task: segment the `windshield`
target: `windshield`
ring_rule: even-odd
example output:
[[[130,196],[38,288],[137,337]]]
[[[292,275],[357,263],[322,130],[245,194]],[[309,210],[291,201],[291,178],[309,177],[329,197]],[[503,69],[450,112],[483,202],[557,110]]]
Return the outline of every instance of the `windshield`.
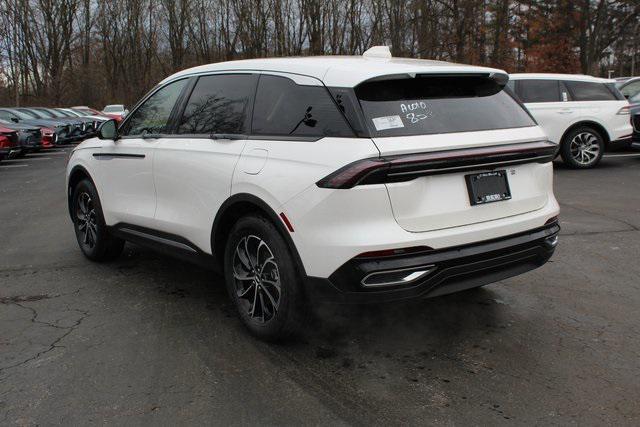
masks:
[[[30,115],[18,110],[8,110],[11,114],[16,116],[20,119],[26,120],[33,119],[35,116]]]
[[[406,136],[512,128],[531,126],[536,124],[529,114],[515,99],[493,80],[482,76],[418,76],[414,78],[390,80],[367,81],[354,89],[364,112],[366,124],[372,134],[376,136]]]
[[[105,107],[104,112],[120,112],[124,110],[124,106],[120,105],[110,105]]]
[[[17,110],[23,113],[28,117],[24,117],[26,118],[36,118],[41,119],[46,117],[32,110],[23,109],[25,110],[23,110]]]

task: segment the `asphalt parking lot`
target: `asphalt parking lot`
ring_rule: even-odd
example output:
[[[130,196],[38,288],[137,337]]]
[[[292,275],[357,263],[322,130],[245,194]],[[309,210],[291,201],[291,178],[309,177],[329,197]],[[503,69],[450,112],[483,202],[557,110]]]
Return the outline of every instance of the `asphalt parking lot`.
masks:
[[[285,345],[266,345],[250,337],[236,318],[218,275],[129,244],[118,262],[98,265],[85,260],[78,249],[66,210],[64,168],[69,147],[0,163],[0,425],[109,423],[114,424],[369,424],[582,424],[639,425],[640,416],[640,154],[610,153],[596,170],[573,171],[556,164],[555,190],[562,207],[560,244],[551,262],[538,270],[470,292],[402,305],[324,308],[302,341]]]

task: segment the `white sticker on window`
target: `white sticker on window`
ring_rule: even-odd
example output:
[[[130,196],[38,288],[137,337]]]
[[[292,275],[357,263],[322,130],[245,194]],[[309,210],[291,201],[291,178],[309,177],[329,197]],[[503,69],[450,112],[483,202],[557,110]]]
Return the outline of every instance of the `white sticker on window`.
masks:
[[[398,114],[393,116],[385,116],[383,117],[371,118],[377,131],[396,128],[400,128],[404,127],[401,117]]]

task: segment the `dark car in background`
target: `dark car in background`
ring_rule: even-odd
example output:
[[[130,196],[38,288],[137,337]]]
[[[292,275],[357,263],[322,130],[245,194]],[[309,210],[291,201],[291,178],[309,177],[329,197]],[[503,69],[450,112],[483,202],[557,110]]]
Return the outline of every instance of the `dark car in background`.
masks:
[[[27,154],[33,152],[39,151],[43,147],[41,130],[38,126],[16,123],[2,119],[0,119],[0,126],[16,131],[18,138],[18,143],[21,149],[21,155]]]
[[[629,98],[631,119],[633,130],[632,142],[631,147],[635,149],[640,149],[640,92]]]
[[[14,108],[14,110],[21,112],[35,119],[48,120],[61,125],[66,125],[68,128],[68,132],[65,138],[59,137],[59,142],[71,142],[80,140],[84,138],[83,125],[81,121],[68,118],[64,118],[52,117],[52,115],[41,112],[32,108],[18,107],[20,108]]]
[[[37,126],[41,128],[41,132],[45,145],[50,143],[55,144],[65,143],[70,141],[70,126],[57,120],[36,118],[32,115],[21,111],[17,108],[0,108],[0,119],[6,120],[15,123]]]
[[[36,107],[32,107],[28,109],[46,118],[51,118],[65,121],[77,127],[79,131],[75,136],[75,140],[81,140],[86,138],[89,134],[93,132],[93,122],[89,120],[85,120],[81,118],[69,116],[58,111],[52,108]],[[72,131],[72,137],[74,134]]]

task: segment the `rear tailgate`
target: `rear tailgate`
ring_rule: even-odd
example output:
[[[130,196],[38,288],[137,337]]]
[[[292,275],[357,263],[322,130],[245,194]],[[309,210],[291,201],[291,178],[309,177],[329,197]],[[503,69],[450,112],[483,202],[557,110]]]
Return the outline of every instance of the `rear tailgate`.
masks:
[[[493,164],[489,167],[477,166],[466,166],[462,172],[433,173],[419,176],[404,182],[395,182],[386,184],[394,216],[399,225],[408,231],[417,232],[428,231],[471,224],[521,214],[542,208],[547,202],[552,184],[551,163],[528,162],[521,164],[507,164],[503,167]],[[454,156],[465,149],[484,148],[506,149],[515,146],[522,147],[524,142],[545,140],[545,136],[538,126],[526,128],[461,133],[455,134],[414,136],[390,138],[373,138],[383,156],[398,156],[420,152],[436,152],[441,154]],[[511,199],[491,203],[472,205],[467,182],[465,176],[482,172],[505,170]],[[482,154],[474,157],[474,162],[483,163]]]
[[[464,75],[425,75],[408,78],[380,79],[363,83],[354,89],[364,115],[364,120],[383,159],[390,163],[383,179],[376,181],[385,183],[396,221],[407,231],[422,232],[477,223],[525,213],[542,208],[547,202],[552,190],[551,160],[557,147],[547,142],[546,136],[524,108],[504,89],[505,79],[484,74]],[[497,172],[478,176],[485,172]]]

